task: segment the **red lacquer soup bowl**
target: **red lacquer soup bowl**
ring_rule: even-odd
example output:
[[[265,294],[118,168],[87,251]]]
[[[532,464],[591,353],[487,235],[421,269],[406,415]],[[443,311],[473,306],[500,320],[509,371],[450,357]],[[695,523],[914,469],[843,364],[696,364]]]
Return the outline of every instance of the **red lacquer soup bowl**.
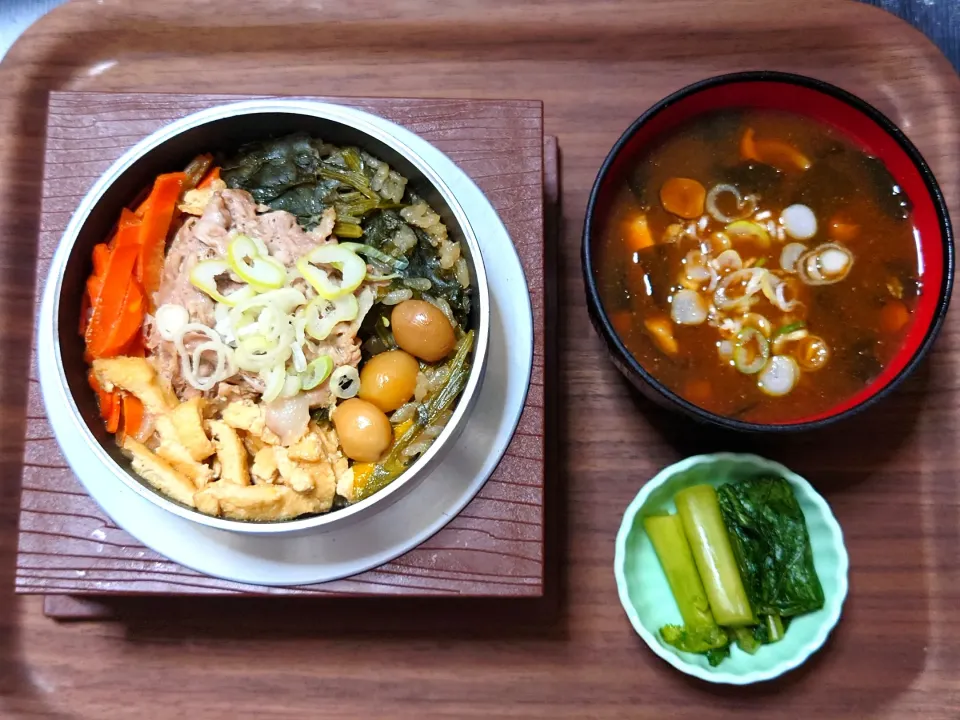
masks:
[[[664,99],[638,118],[617,141],[602,165],[589,198],[582,241],[583,270],[589,313],[596,329],[606,343],[616,366],[641,392],[663,406],[680,411],[700,421],[744,431],[780,432],[815,428],[855,414],[887,395],[915,369],[938,336],[949,304],[954,274],[954,250],[947,208],[934,176],[914,145],[894,123],[866,102],[836,87],[814,79],[784,73],[760,71],[718,76],[689,86]],[[597,272],[600,239],[615,197],[631,167],[664,137],[681,125],[708,113],[727,110],[762,110],[779,111],[802,116],[831,128],[868,154],[880,160],[912,205],[913,236],[918,248],[921,291],[914,308],[912,320],[897,350],[882,369],[863,388],[818,413],[767,424],[713,413],[673,392],[649,372],[627,348],[602,303]]]

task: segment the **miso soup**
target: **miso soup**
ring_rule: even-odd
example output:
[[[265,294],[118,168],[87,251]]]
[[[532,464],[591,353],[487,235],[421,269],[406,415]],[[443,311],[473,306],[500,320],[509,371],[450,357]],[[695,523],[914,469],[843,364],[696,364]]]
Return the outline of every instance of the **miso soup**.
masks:
[[[909,328],[922,286],[910,202],[880,160],[865,153],[831,128],[803,117],[776,111],[727,111],[706,115],[677,128],[636,161],[614,199],[598,244],[597,279],[603,307],[629,350],[649,373],[677,394],[713,413],[759,423],[793,422],[821,414],[860,391],[876,377],[897,352]]]

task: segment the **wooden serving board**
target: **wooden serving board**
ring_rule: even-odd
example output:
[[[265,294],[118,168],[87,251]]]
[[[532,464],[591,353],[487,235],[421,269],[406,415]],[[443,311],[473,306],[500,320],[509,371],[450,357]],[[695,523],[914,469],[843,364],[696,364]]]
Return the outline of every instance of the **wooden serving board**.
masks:
[[[960,85],[955,70],[919,32],[874,7],[837,0],[588,0],[447,2],[360,0],[349,2],[188,0],[74,0],[34,25],[0,64],[0,455],[5,481],[0,490],[0,715],[13,718],[303,718],[584,718],[957,720],[960,711],[960,452],[960,310],[954,307],[933,353],[907,385],[863,417],[809,436],[768,439],[723,435],[667,415],[632,394],[606,356],[586,314],[578,259],[586,197],[604,156],[628,124],[657,100],[693,81],[735,70],[774,69],[804,73],[839,85],[874,104],[903,127],[935,171],[955,219],[960,219]],[[545,131],[560,138],[564,219],[558,252],[559,308],[545,335],[560,346],[552,419],[556,419],[556,470],[549,473],[548,518],[561,517],[547,551],[545,597],[527,600],[370,598],[202,600],[178,597],[123,601],[122,622],[57,624],[44,617],[40,598],[14,596],[16,534],[26,397],[47,99],[49,90],[71,90],[543,99]],[[615,536],[624,509],[649,477],[684,455],[719,450],[751,450],[788,464],[822,491],[843,527],[851,560],[850,593],[839,625],[824,648],[803,667],[774,682],[750,688],[714,687],[685,677],[652,654],[634,633],[618,601],[612,568]]]
[[[421,546],[375,570],[340,581],[292,588],[267,588],[222,581],[179,566],[147,548],[118,528],[87,494],[65,462],[44,413],[36,373],[30,375],[16,587],[18,592],[107,596],[138,594],[219,595],[238,594],[312,596],[319,594],[385,595],[538,596],[543,592],[544,398],[544,227],[542,106],[539,101],[492,101],[317,98],[361,108],[406,126],[440,148],[478,183],[498,211],[520,255],[530,290],[534,316],[534,370],[518,431],[493,475],[461,514]],[[37,307],[51,257],[73,211],[86,191],[111,163],[138,140],[174,119],[208,107],[245,98],[237,96],[60,92],[50,94],[38,262]],[[46,603],[47,614],[78,619],[108,605],[57,599]]]

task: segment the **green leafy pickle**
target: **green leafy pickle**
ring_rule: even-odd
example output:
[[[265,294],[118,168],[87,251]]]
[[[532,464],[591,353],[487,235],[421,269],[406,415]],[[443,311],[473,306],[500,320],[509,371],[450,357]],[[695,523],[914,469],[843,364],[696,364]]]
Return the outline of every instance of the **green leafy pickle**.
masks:
[[[814,566],[813,554],[803,513],[788,482],[781,477],[760,477],[721,486],[718,491],[719,504],[751,606],[758,615],[788,617],[817,610],[824,606],[824,593]]]

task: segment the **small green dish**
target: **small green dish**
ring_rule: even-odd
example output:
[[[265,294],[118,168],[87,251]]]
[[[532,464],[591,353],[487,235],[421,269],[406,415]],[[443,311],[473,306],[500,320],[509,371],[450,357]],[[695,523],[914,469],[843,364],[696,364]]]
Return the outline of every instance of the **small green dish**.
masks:
[[[708,682],[742,685],[769,680],[796,668],[821,647],[839,619],[848,588],[849,561],[840,527],[826,502],[806,480],[779,464],[754,455],[722,453],[691,457],[664,469],[645,485],[627,509],[617,536],[614,568],[621,602],[635,630],[656,654],[679,670]],[[815,567],[824,591],[825,603],[821,610],[794,618],[781,642],[763,646],[753,656],[732,646],[730,656],[715,667],[710,666],[705,656],[681,652],[664,643],[658,632],[663,625],[682,623],[674,598],[642,522],[644,515],[667,511],[676,512],[672,497],[682,488],[704,483],[716,486],[735,480],[754,476],[759,473],[776,473],[791,483],[805,517],[812,546]]]

